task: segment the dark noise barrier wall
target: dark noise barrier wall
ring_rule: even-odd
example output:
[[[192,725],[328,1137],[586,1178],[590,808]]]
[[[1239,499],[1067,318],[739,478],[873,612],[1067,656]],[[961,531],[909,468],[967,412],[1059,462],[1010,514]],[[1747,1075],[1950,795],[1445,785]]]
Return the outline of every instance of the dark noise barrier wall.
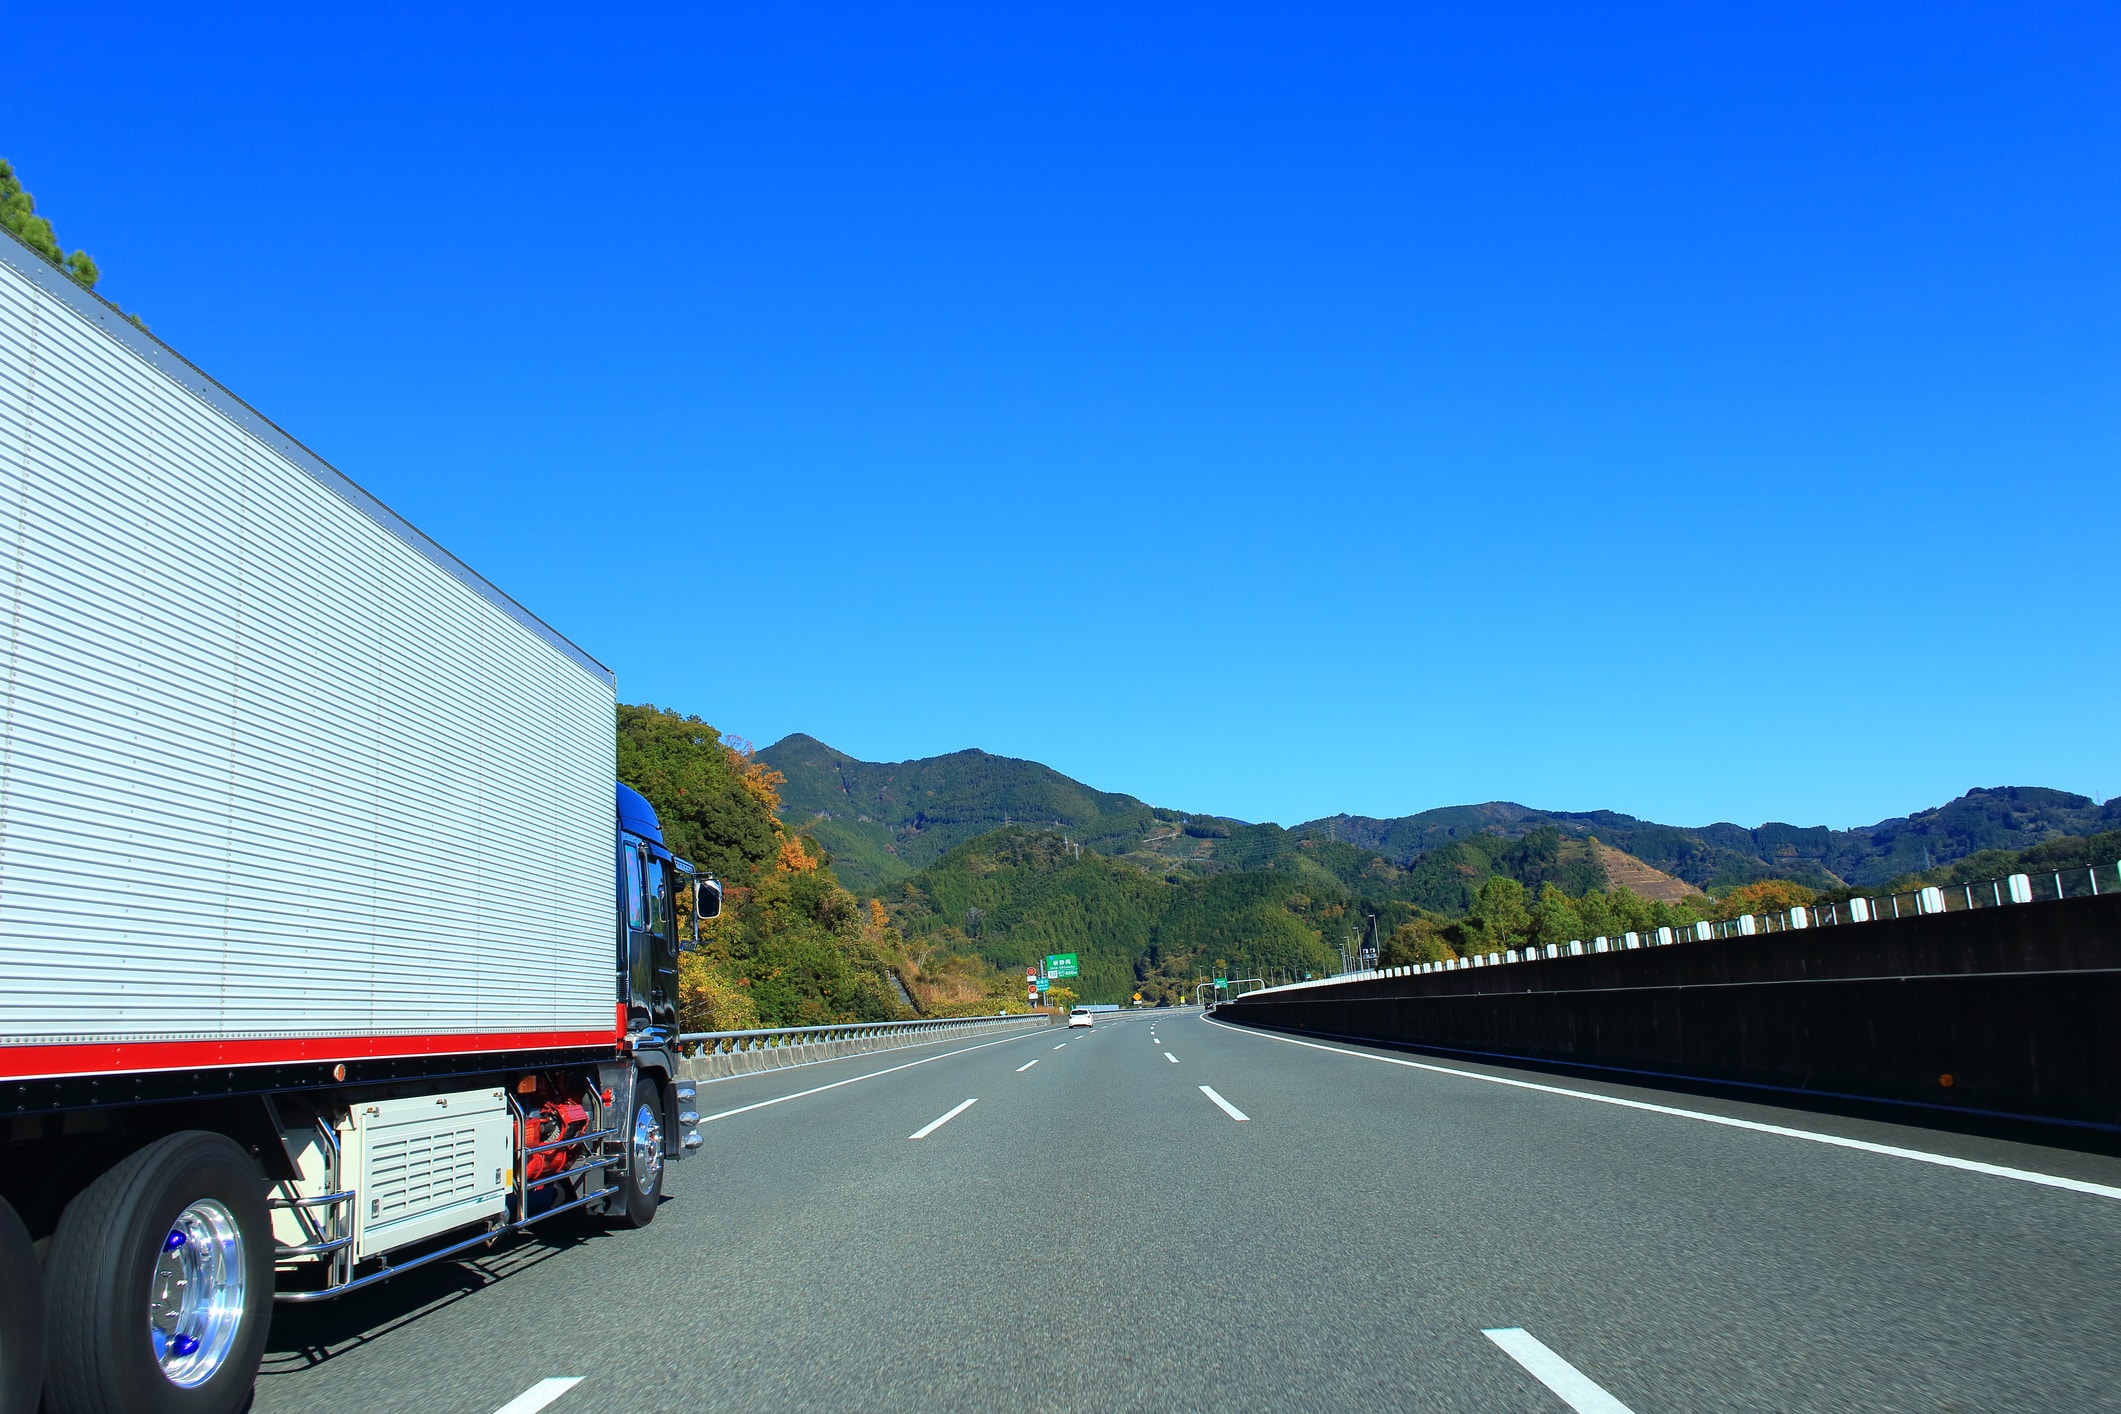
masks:
[[[2121,1130],[2121,894],[1923,916],[1253,994],[1217,1008],[1217,1019],[1276,1029],[1492,1057],[1519,1058]]]

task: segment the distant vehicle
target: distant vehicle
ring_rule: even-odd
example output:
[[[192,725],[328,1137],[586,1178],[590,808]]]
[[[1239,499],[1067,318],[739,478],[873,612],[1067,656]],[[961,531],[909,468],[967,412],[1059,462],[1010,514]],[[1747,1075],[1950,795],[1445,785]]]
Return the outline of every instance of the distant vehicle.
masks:
[[[1076,1010],[1070,1014],[1067,1024],[1068,1028],[1088,1028],[1094,1026],[1094,1015],[1086,1010]]]

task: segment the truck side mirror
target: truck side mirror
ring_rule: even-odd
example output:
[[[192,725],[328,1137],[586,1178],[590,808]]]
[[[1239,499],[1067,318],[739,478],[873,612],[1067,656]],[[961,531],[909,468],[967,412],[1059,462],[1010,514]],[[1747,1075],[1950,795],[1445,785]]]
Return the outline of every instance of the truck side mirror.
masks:
[[[696,918],[702,922],[717,918],[721,912],[722,902],[722,888],[716,880],[710,877],[699,879],[697,883],[697,897]]]

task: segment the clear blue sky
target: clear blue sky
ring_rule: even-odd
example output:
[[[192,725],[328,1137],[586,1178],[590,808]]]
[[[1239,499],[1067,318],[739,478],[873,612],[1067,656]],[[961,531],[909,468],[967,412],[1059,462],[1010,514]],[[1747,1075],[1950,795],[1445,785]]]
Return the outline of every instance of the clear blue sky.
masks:
[[[1338,811],[1386,815],[1493,797],[1686,822],[1864,823],[2007,782],[2121,794],[2121,599],[2114,559],[2121,500],[2121,12],[2108,5],[1072,5],[317,7],[17,7],[0,141],[62,236],[103,261],[107,295],[617,670],[623,698],[675,706],[763,744],[800,729],[871,760],[984,746],[1172,806],[1287,822]]]

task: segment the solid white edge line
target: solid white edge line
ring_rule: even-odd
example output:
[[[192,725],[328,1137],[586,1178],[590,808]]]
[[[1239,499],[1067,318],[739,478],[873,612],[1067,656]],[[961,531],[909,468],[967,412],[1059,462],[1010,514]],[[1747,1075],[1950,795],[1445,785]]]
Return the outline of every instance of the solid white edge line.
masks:
[[[1197,1088],[1233,1120],[1246,1123],[1250,1118],[1222,1097],[1210,1086],[1203,1084]]]
[[[907,1069],[1022,1038],[1020,1035],[1000,1038],[996,1040],[947,1052],[779,1097],[703,1116],[698,1122],[702,1126],[708,1123],[838,1088],[865,1080],[895,1073]]]
[[[582,1381],[583,1377],[550,1377],[540,1381],[499,1408],[494,1414],[533,1414],[545,1408]]]
[[[1164,1053],[1167,1059],[1172,1063],[1178,1063],[1178,1058],[1173,1054],[1166,1050]]]
[[[1016,1069],[1016,1073],[1022,1073],[1039,1063],[1039,1058],[1035,1058]]]
[[[1579,1414],[1634,1414],[1629,1408],[1523,1328],[1496,1328],[1481,1332]]]
[[[924,1126],[909,1137],[910,1141],[924,1139],[962,1113],[976,1103],[976,1097],[965,1100],[941,1116]]]
[[[1950,1156],[1715,1114],[1474,1072],[1451,1067],[1379,1055],[1239,1027],[1231,1028],[1256,1037],[1387,1064],[1706,1123],[1902,1159],[2121,1201],[2121,1188]]]

